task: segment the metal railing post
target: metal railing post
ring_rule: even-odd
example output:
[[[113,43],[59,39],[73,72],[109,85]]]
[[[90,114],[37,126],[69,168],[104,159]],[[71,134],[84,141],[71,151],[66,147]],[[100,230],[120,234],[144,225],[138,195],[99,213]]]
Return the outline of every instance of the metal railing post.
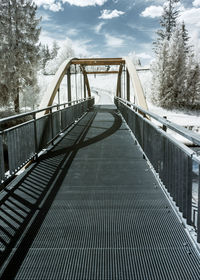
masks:
[[[187,195],[186,198],[187,196],[186,202],[187,204],[186,208],[187,214],[185,215],[187,215],[186,219],[188,224],[191,225],[192,225],[191,213],[192,209],[192,158],[188,156],[187,165],[188,169],[187,176],[186,195]]]
[[[200,243],[200,163],[199,165],[199,173],[198,180],[199,178],[198,183],[198,207],[197,222],[197,242]]]
[[[37,130],[37,123],[36,118],[36,114],[34,111],[33,115],[34,123],[34,136],[35,150],[36,156],[35,156],[37,160],[38,154],[38,145]]]
[[[51,142],[53,145],[54,140],[53,142],[54,135],[53,122],[53,115],[52,108],[50,108],[50,116],[51,130],[52,138]]]

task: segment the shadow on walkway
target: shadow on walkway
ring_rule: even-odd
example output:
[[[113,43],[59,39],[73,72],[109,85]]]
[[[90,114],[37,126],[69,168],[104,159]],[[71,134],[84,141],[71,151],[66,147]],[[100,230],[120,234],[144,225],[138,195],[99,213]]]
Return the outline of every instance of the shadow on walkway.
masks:
[[[67,133],[55,147],[39,158],[38,162],[35,163],[17,183],[14,182],[3,191],[0,195],[0,247],[0,267],[2,267],[2,279],[10,279],[15,276],[43,222],[48,211],[66,175],[69,168],[79,149],[100,141],[116,132],[121,126],[122,122],[121,117],[117,114],[115,109],[102,109],[100,105],[95,111],[91,111],[74,126],[69,133]],[[95,137],[85,140],[87,134],[97,113],[109,113],[113,118],[111,125],[108,129],[103,128],[103,132]]]

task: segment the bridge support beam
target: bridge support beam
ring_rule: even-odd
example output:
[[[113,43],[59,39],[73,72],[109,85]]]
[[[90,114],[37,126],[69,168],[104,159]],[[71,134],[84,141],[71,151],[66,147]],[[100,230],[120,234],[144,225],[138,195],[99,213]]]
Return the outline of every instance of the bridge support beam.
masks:
[[[120,64],[118,76],[117,85],[117,89],[116,96],[121,98],[121,78],[123,66],[123,64]]]
[[[68,98],[68,102],[71,102],[71,80],[70,67],[69,68],[67,71],[67,90]]]
[[[126,68],[126,77],[127,91],[127,101],[130,101],[130,76],[128,71]]]
[[[86,74],[83,74],[84,78],[84,98],[86,98]]]

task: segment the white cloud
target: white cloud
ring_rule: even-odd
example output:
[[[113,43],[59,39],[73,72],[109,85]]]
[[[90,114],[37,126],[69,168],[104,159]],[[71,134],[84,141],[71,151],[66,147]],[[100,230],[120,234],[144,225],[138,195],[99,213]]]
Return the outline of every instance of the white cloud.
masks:
[[[162,4],[167,0],[147,0],[144,2],[152,2],[156,4]]]
[[[43,11],[38,11],[38,16],[41,17],[42,17],[42,21],[44,22],[48,22],[51,21],[51,16],[47,13]]]
[[[200,6],[200,0],[196,0],[195,1],[194,0],[192,4],[194,4],[192,5],[196,7]]]
[[[98,18],[103,19],[111,19],[116,17],[120,17],[119,16],[124,14],[126,12],[115,10],[117,9],[113,10],[108,10],[104,9],[106,10],[101,11],[101,16]]]
[[[105,23],[106,22],[101,22],[93,28],[95,32],[95,33],[99,34],[102,28]]]
[[[163,11],[163,7],[161,6],[155,6],[154,5],[147,7],[141,14],[141,16],[145,17],[149,17],[154,18],[159,17],[161,16]]]
[[[193,8],[189,9],[185,9],[185,10],[181,12],[180,18],[181,22],[183,19],[186,25],[186,27],[189,26],[195,28],[195,27],[198,28],[200,27],[200,8]]]
[[[143,52],[139,53],[137,53],[137,57],[141,59],[152,59],[152,56],[147,53]]]
[[[194,47],[195,50],[199,50],[200,42],[200,22],[199,18],[200,12],[200,8],[196,8],[194,7],[190,9],[185,9],[182,11],[181,12],[179,19],[180,22],[184,21],[189,32],[190,42]]]
[[[68,28],[67,31],[68,36],[74,36],[78,35],[79,31],[78,29],[74,28]]]
[[[50,49],[52,46],[55,39],[61,48],[62,46],[67,39],[75,53],[75,56],[79,57],[83,56],[87,57],[86,56],[90,57],[91,55],[90,51],[89,50],[91,45],[91,41],[89,40],[82,39],[76,40],[74,39],[72,40],[64,34],[62,38],[58,37],[56,37],[56,32],[53,32],[43,31],[43,29],[40,35],[40,42],[43,44],[50,46]]]
[[[44,9],[50,10],[54,12],[59,12],[57,11],[63,10],[63,5],[64,3],[68,3],[71,5],[79,6],[80,7],[93,6],[97,5],[101,6],[109,0],[34,0],[34,1],[38,7],[43,6]]]
[[[91,6],[97,6],[95,5],[102,6],[105,2],[106,4],[107,0],[62,0],[63,3],[70,3],[68,4],[78,6],[82,7]]]
[[[109,47],[113,47],[118,48],[123,46],[124,44],[124,40],[118,37],[113,36],[109,34],[105,34],[106,42],[107,46]]]
[[[43,9],[47,9],[50,10],[54,12],[59,12],[57,11],[63,10],[61,2],[59,2],[55,0],[36,0],[34,1],[35,3],[38,7],[42,6],[45,8]]]

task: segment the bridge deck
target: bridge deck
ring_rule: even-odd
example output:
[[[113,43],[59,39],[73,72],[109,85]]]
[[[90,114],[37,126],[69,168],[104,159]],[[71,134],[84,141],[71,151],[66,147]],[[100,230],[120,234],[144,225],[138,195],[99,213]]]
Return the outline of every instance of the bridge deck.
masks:
[[[90,112],[51,150],[42,157],[16,186],[8,189],[2,196],[1,212],[5,215],[9,215],[9,223],[1,235],[5,239],[9,232],[9,241],[2,248],[2,260],[6,253],[10,255],[6,264],[2,279],[124,279],[200,279],[200,259],[183,227],[158,184],[139,148],[135,143],[126,125],[117,113],[114,106],[101,106]]]

